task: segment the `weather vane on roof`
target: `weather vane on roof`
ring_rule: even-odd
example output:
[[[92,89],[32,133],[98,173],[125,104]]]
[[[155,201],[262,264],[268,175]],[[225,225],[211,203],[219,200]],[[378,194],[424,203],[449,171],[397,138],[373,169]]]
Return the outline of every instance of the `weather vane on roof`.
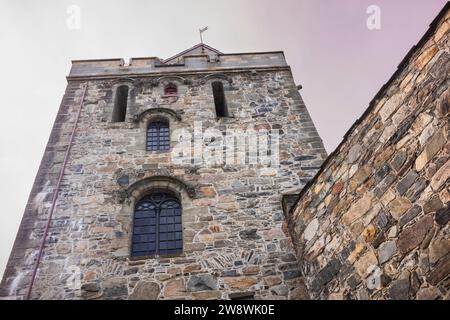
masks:
[[[208,31],[208,26],[207,26],[203,28],[200,28],[199,31],[201,42],[202,45],[203,43],[202,33],[206,31],[207,29]]]

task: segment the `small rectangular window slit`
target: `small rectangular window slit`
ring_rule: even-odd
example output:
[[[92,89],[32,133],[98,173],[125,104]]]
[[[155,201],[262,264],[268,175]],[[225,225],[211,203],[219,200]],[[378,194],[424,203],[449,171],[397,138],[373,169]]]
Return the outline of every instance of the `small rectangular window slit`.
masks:
[[[116,93],[115,97],[114,106],[112,117],[112,122],[124,122],[126,118],[127,108],[128,93],[129,89],[127,85],[121,85],[116,89]]]
[[[225,98],[224,90],[222,82],[218,81],[212,83],[212,88],[213,92],[214,100],[216,115],[218,117],[229,117],[227,106]]]

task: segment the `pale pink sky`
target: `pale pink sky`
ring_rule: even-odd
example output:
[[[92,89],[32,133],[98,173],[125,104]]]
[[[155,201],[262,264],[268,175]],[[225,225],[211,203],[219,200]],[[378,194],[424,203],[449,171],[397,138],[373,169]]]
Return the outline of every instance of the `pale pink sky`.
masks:
[[[0,216],[0,275],[3,271],[36,173],[66,84],[65,77],[70,71],[70,59],[155,56],[166,58],[199,42],[198,27],[210,26],[204,37],[206,43],[224,52],[241,52],[283,50],[293,71],[296,82],[303,85],[301,93],[328,151],[333,151],[346,131],[363,112],[374,95],[389,78],[407,52],[420,38],[446,1],[436,0],[233,0],[126,1],[106,0],[101,1],[73,0],[1,0],[0,33],[2,72],[0,83],[2,89],[2,125],[0,129],[0,198],[2,205]],[[368,5],[378,5],[381,10],[381,30],[369,31],[366,26]],[[78,5],[81,10],[81,29],[69,30],[65,24],[68,17],[66,10],[69,5]]]

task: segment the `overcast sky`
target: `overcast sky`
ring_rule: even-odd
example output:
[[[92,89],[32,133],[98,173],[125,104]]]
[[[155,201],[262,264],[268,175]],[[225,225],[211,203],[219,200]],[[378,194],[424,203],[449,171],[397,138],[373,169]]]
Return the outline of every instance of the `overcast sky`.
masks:
[[[2,205],[0,213],[0,275],[3,273],[26,202],[66,85],[65,77],[69,72],[71,59],[124,58],[148,56],[169,57],[199,42],[198,27],[210,26],[204,34],[204,42],[226,53],[283,50],[292,69],[297,83],[303,85],[301,93],[328,151],[333,151],[351,125],[364,111],[375,94],[389,78],[407,52],[420,38],[446,1],[440,0],[232,0],[128,1],[0,0],[0,60],[2,64],[0,82],[2,121],[0,128],[0,198]],[[366,11],[371,4],[380,7],[380,29],[370,30],[366,23],[370,15]],[[80,10],[80,29],[74,29],[66,9],[75,4]]]

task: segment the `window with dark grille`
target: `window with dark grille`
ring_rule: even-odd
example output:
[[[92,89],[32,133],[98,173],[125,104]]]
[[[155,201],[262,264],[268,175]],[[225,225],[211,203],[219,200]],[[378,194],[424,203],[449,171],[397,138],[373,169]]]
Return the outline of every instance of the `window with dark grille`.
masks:
[[[177,87],[174,85],[169,85],[165,87],[164,91],[164,95],[169,96],[176,96],[177,94]]]
[[[225,97],[224,90],[222,82],[218,81],[212,83],[212,87],[214,99],[216,115],[218,117],[228,117],[228,111],[226,102]]]
[[[147,151],[168,151],[170,148],[170,137],[169,124],[164,121],[158,121],[150,123],[147,129],[147,142],[146,147]]]
[[[128,93],[129,89],[127,85],[122,85],[117,88],[115,96],[114,107],[112,117],[112,122],[124,122],[126,117],[127,107]]]
[[[132,256],[137,257],[159,255],[169,255],[182,253],[182,227],[181,216],[182,212],[179,200],[174,196],[168,193],[160,192],[155,192],[144,197],[136,204],[134,214],[132,249]]]

